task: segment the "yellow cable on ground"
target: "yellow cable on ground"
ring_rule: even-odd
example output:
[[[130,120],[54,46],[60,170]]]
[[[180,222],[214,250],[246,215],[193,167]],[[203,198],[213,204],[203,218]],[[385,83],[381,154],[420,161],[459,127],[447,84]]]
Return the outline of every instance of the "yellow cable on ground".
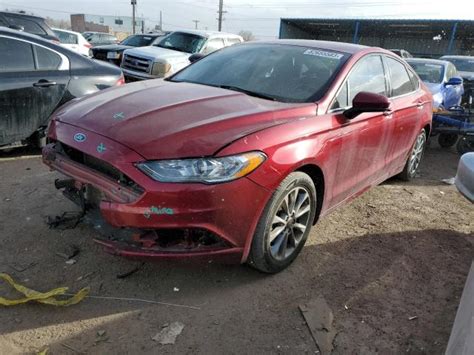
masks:
[[[0,298],[0,305],[7,306],[12,306],[34,301],[40,303],[57,306],[68,306],[76,304],[82,301],[88,294],[90,290],[89,287],[81,289],[80,291],[70,298],[65,300],[59,300],[54,297],[57,296],[64,295],[69,288],[65,287],[57,288],[44,293],[32,290],[15,282],[10,276],[4,273],[0,273],[0,279],[2,279],[8,283],[19,292],[23,294],[26,297],[15,300],[11,300],[1,297]]]

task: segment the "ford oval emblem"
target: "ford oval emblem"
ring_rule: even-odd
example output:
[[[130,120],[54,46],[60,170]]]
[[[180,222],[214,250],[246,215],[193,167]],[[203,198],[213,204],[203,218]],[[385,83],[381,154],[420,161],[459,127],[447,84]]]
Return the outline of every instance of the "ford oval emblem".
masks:
[[[83,133],[76,133],[74,136],[74,140],[77,142],[81,143],[85,141],[86,141],[87,138],[85,134]]]

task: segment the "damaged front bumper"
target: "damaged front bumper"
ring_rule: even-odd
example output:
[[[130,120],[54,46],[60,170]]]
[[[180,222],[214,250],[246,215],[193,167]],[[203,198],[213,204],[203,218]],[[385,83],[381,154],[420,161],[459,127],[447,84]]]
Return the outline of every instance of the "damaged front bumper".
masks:
[[[135,167],[136,162],[143,161],[143,157],[114,141],[109,140],[92,132],[87,132],[88,145],[75,142],[72,138],[78,132],[76,127],[56,122],[51,137],[53,141],[43,149],[43,162],[52,169],[60,172],[69,178],[55,184],[63,190],[65,195],[86,210],[89,215],[98,212],[95,217],[88,219],[101,235],[96,241],[113,254],[133,258],[199,258],[212,259],[221,257],[242,262],[246,259],[256,224],[270,193],[247,178],[243,178],[229,183],[215,185],[159,183],[149,178]],[[97,149],[101,144],[107,149],[101,152]]]

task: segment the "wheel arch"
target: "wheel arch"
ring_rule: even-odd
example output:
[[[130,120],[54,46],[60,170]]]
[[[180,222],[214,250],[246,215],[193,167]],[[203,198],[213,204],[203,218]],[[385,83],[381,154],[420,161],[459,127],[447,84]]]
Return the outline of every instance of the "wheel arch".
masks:
[[[314,164],[306,164],[299,167],[294,171],[302,172],[308,175],[312,180],[316,188],[317,196],[317,207],[315,216],[315,220],[313,221],[313,225],[317,223],[322,209],[324,199],[325,187],[325,183],[324,174],[321,168]]]

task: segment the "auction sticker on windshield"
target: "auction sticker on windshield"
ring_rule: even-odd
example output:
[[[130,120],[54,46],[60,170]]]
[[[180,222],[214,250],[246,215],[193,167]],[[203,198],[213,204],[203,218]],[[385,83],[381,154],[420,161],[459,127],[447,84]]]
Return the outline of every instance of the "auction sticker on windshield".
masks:
[[[320,57],[337,59],[341,59],[344,55],[339,53],[325,51],[313,49],[307,49],[303,54],[307,55],[311,55]]]

